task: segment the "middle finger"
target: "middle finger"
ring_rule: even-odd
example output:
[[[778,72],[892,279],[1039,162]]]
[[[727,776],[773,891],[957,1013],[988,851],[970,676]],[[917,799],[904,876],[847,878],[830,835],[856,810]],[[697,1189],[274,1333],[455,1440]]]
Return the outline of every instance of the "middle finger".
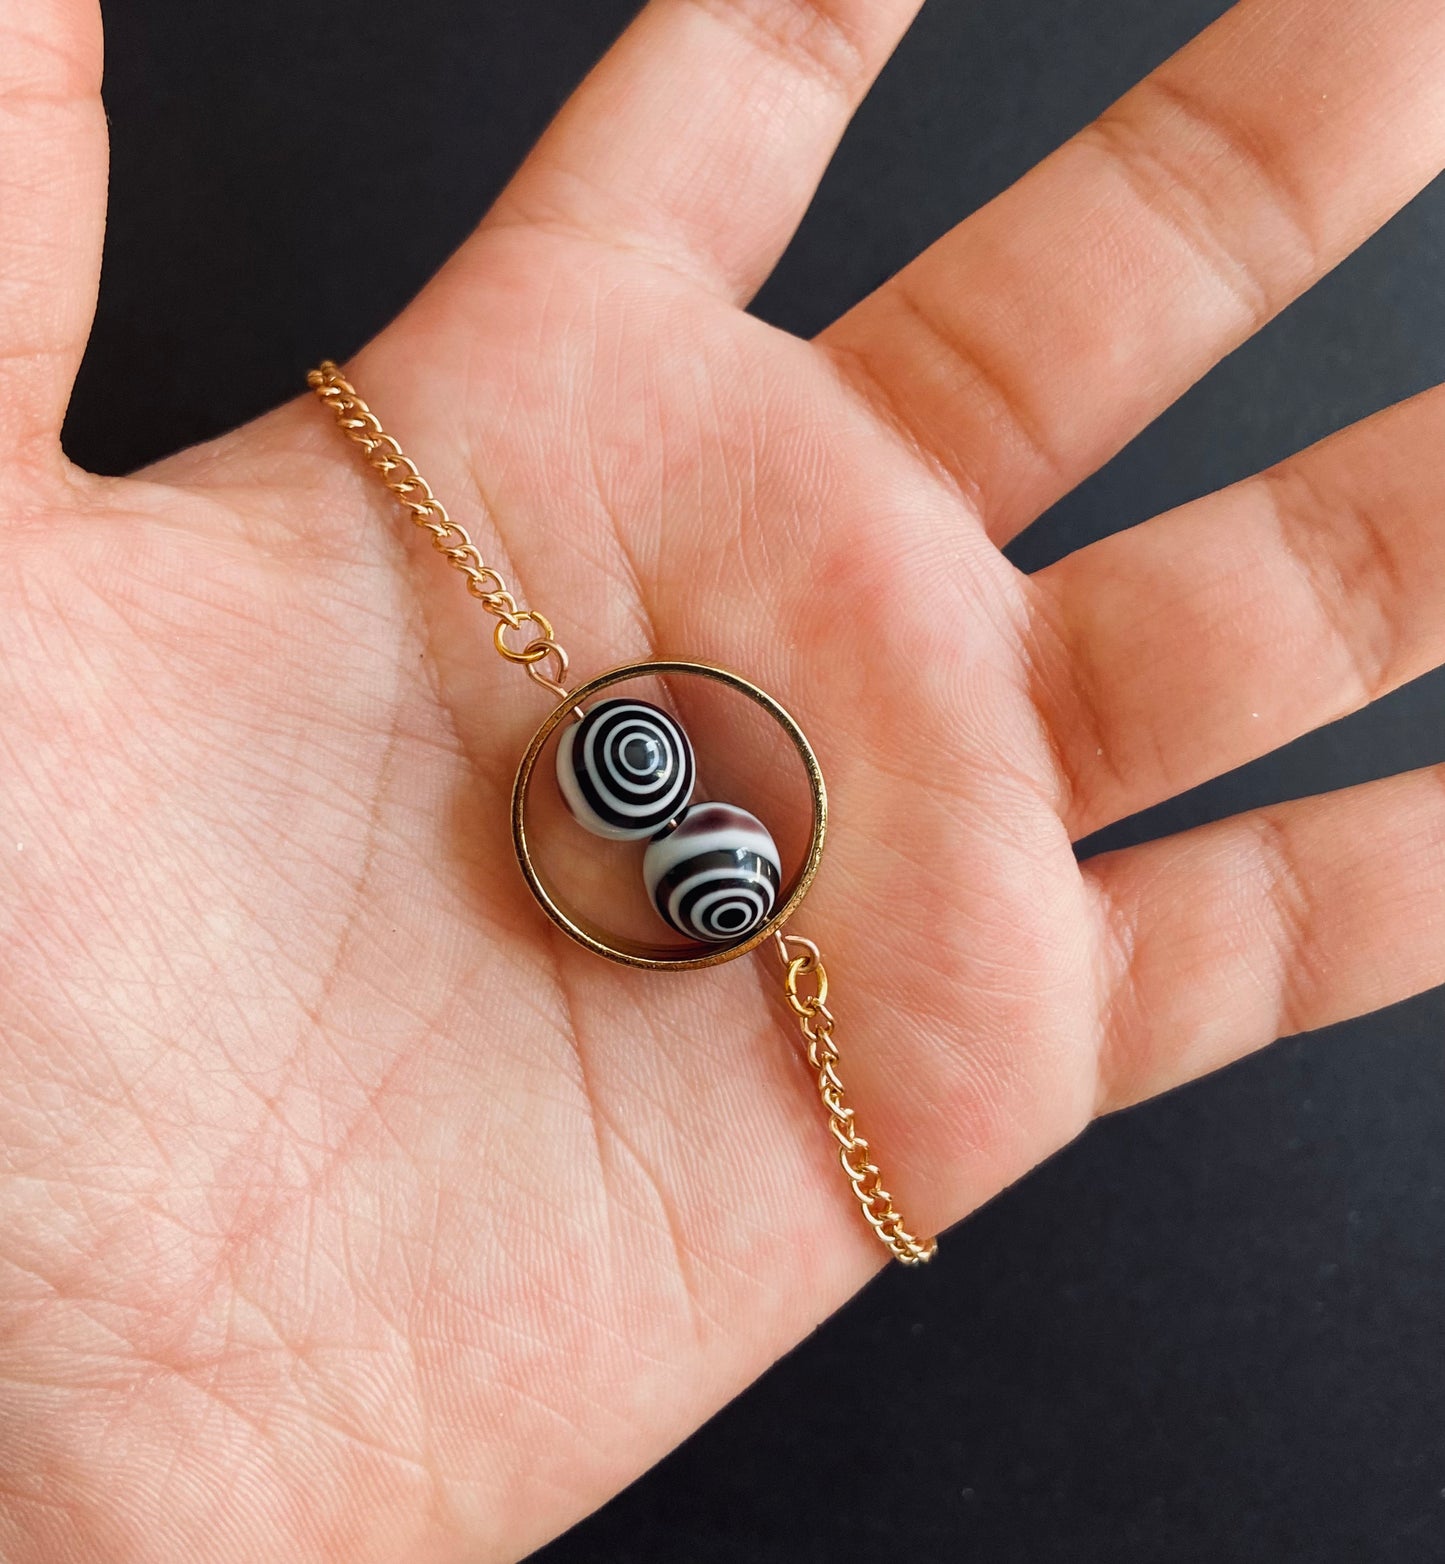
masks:
[[[1436,174],[1445,160],[1445,7],[1436,0],[1360,0],[1348,5],[1302,0],[1244,0],[1074,139],[837,322],[820,340],[865,394],[968,492],[995,541],[1004,542],[1113,454],[1219,360],[1357,246]]]

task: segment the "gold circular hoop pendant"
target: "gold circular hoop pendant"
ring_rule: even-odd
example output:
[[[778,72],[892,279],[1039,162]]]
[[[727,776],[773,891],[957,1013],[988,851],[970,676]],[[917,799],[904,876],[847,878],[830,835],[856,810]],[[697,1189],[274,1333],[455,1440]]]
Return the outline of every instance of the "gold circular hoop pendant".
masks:
[[[574,941],[597,954],[626,966],[658,970],[684,970],[715,966],[754,950],[783,926],[808,889],[819,867],[827,825],[826,791],[816,755],[798,723],[776,699],[738,674],[714,665],[694,661],[665,659],[630,663],[608,670],[570,691],[537,729],[519,763],[512,792],[511,824],[514,849],[527,884],[547,916]],[[632,680],[672,675],[704,677],[743,695],[767,712],[784,732],[800,758],[807,777],[812,809],[811,834],[804,862],[779,899],[771,916],[744,939],[722,946],[697,942],[667,945],[620,939],[563,906],[554,896],[534,864],[527,837],[526,797],[536,763],[551,734],[584,702],[613,686]]]

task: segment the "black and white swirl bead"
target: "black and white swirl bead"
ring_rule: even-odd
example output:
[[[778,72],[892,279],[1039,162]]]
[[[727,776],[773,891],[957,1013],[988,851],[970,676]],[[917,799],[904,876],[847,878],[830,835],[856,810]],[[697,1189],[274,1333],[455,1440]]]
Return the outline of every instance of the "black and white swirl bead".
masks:
[[[664,920],[683,935],[709,942],[732,942],[745,938],[767,919],[777,898],[781,877],[779,854],[769,832],[757,818],[739,807],[720,803],[701,803],[686,810],[676,828],[650,843],[644,856],[643,873],[647,891]]]
[[[557,747],[557,776],[563,797],[577,821],[596,835],[616,840],[637,840],[655,835],[683,812],[693,792],[695,768],[691,744],[677,722],[658,706],[638,700],[613,698],[592,707],[579,722],[567,724]]]

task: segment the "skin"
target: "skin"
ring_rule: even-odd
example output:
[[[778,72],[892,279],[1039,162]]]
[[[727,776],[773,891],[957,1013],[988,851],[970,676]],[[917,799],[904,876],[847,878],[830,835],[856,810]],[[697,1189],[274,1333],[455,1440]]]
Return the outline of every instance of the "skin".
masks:
[[[810,344],[740,312],[784,245],[851,110],[912,15],[912,0],[653,0],[567,108],[475,237],[350,370],[524,602],[549,614],[582,673],[658,652],[723,662],[775,692],[816,739],[830,783],[834,834],[798,928],[824,945],[846,1078],[892,1189],[917,1232],[953,1223],[1104,1113],[1190,1079],[1274,1038],[1364,1012],[1445,980],[1445,777],[1431,770],[1270,809],[1078,865],[1072,840],[1341,715],[1445,659],[1445,396],[1431,391],[1256,478],[1022,576],[996,550],[1435,176],[1445,158],[1445,13],[1436,0],[1246,0],[1106,116]],[[548,701],[484,647],[487,622],[309,398],[122,482],[68,465],[58,435],[96,294],[106,187],[99,16],[90,0],[0,0],[0,434],[6,453],[0,629],[0,1552],[14,1564],[512,1560],[555,1534],[639,1473],[851,1294],[883,1262],[834,1165],[769,959],[656,978],[614,968],[568,944],[540,918],[511,862],[505,815],[512,765]]]

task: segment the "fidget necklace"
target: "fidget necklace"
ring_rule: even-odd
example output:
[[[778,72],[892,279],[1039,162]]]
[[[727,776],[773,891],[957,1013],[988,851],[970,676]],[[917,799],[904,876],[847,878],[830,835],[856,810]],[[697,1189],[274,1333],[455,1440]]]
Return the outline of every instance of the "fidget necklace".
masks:
[[[495,620],[495,650],[558,700],[521,755],[511,796],[511,835],[521,874],[542,911],[567,937],[601,957],[634,968],[658,971],[704,968],[730,961],[771,942],[783,965],[783,992],[801,1030],[807,1062],[845,1173],[866,1221],[896,1260],[912,1265],[929,1260],[937,1241],[910,1234],[885,1187],[841,1082],[827,976],[816,944],[784,929],[818,872],[827,826],[827,797],[816,755],[799,725],[778,701],[737,673],[703,662],[660,658],[624,664],[569,689],[569,660],[543,613],[519,605],[496,569],[486,564],[467,530],[452,519],[411,460],[336,365],[328,360],[308,375],[308,384],[411,519],[429,534],[435,550],[465,578],[467,590]],[[690,738],[674,713],[637,692],[662,681],[697,680],[748,703],[781,730],[804,772],[811,808],[809,837],[788,874],[769,827],[751,812],[727,802],[696,799],[699,767]],[[545,754],[556,777],[556,826],[640,849],[640,877],[658,932],[651,938],[612,931],[582,912],[540,861],[534,775]],[[563,842],[551,866],[569,855]]]

